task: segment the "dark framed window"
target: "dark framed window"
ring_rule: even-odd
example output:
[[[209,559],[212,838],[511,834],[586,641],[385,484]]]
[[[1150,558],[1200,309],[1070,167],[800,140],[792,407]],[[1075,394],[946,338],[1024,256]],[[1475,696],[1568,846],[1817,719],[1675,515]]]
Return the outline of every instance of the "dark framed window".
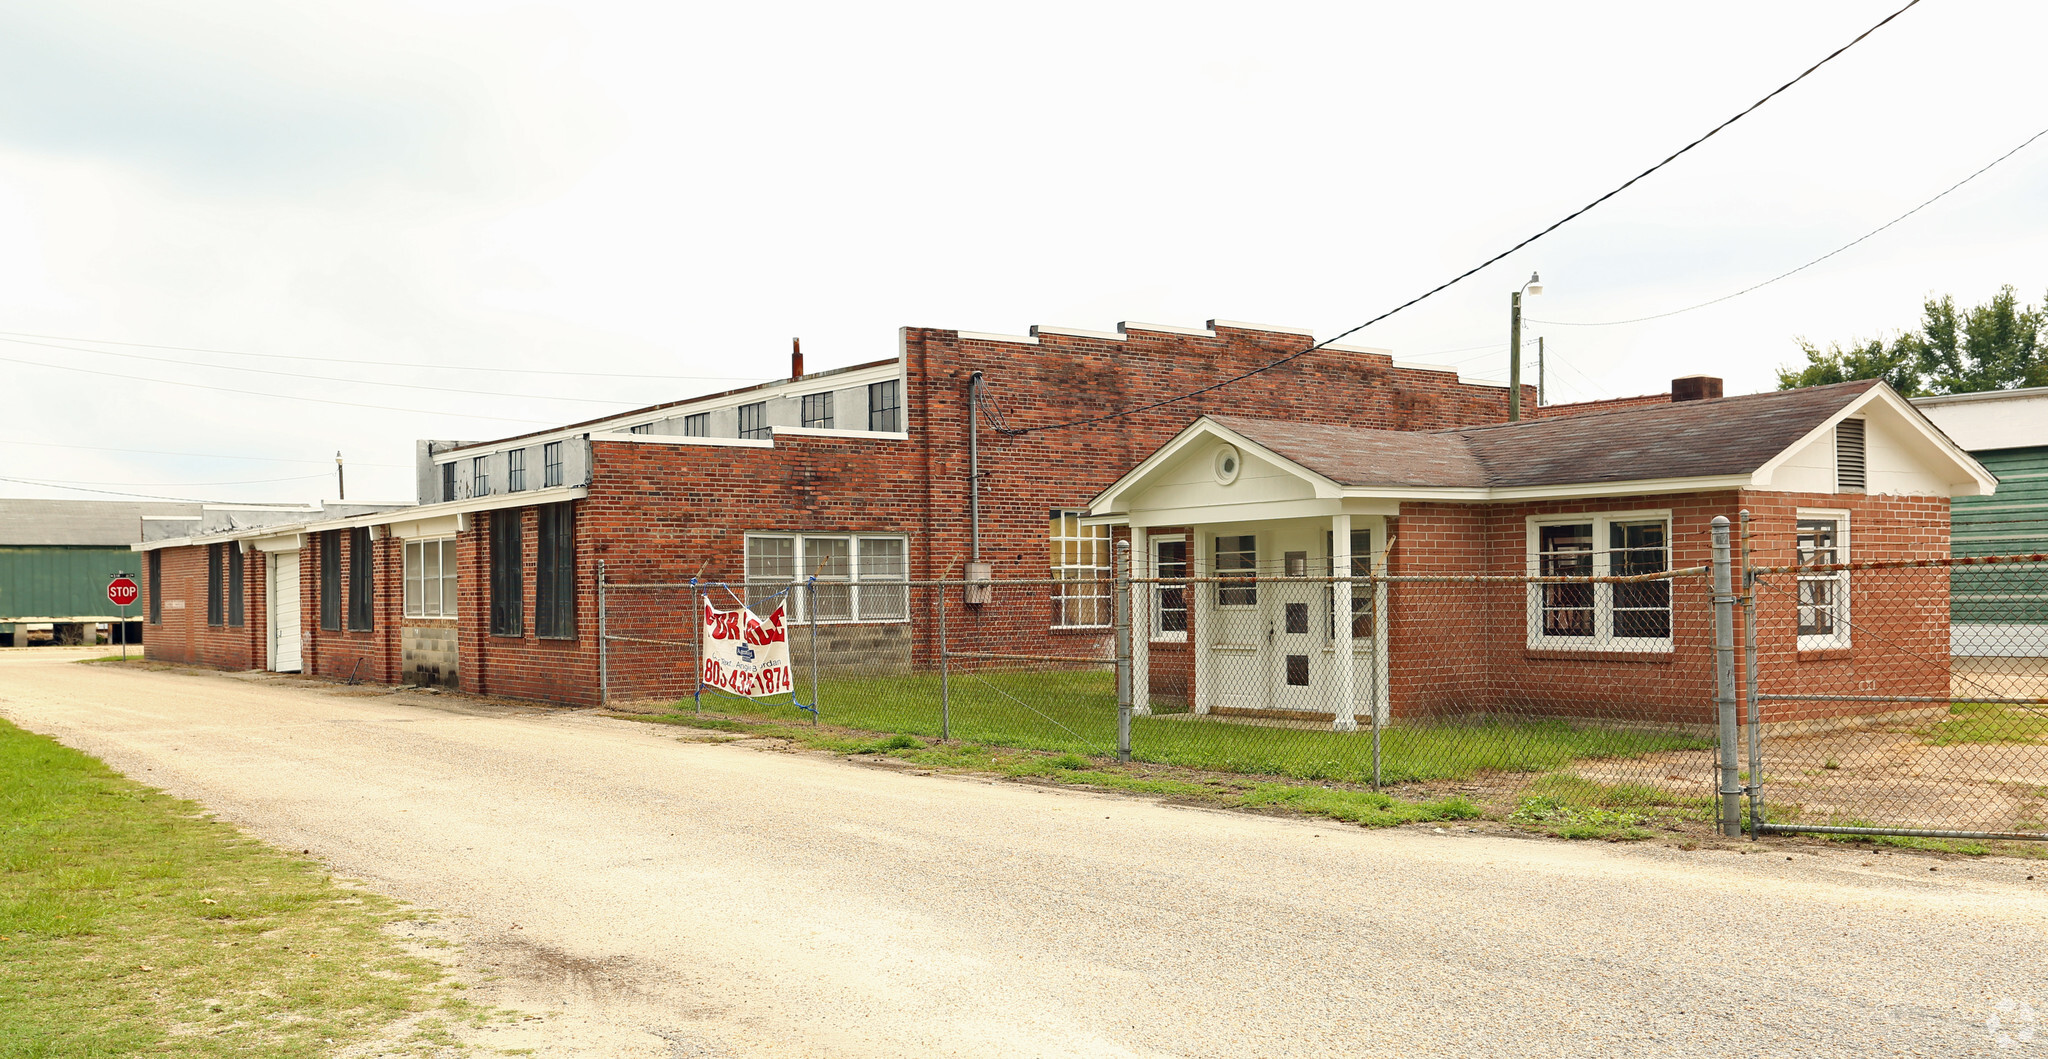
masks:
[[[868,388],[868,430],[896,432],[902,429],[900,380],[889,380],[871,384]]]
[[[374,555],[370,527],[360,527],[350,531],[350,556],[348,602],[348,626],[349,630],[366,631],[373,628],[374,602]]]
[[[489,470],[487,461],[488,457],[479,456],[472,459],[472,495],[476,497],[486,496],[490,494]]]
[[[514,449],[507,452],[508,462],[508,491],[522,491],[526,488],[525,475],[525,449]]]
[[[575,516],[573,503],[558,503],[538,508],[535,631],[537,636],[548,638],[574,638],[576,634],[576,597]]]
[[[342,587],[341,530],[321,532],[318,539],[320,558],[320,621],[322,630],[339,631],[342,627]]]
[[[225,544],[210,544],[207,549],[207,612],[206,621],[209,626],[220,626],[224,624],[224,572],[223,567]]]
[[[1215,600],[1218,606],[1257,606],[1257,585],[1251,579],[1256,577],[1258,566],[1256,537],[1252,535],[1215,536],[1213,543],[1215,577],[1224,578],[1245,578],[1244,583],[1217,582]]]
[[[1155,586],[1157,625],[1153,632],[1154,639],[1185,640],[1189,625],[1187,585],[1176,581],[1189,575],[1189,542],[1182,538],[1155,540],[1153,544],[1155,559],[1154,574],[1162,580]]]
[[[162,617],[161,596],[161,565],[162,553],[158,550],[151,550],[147,555],[148,620],[150,624],[161,624]]]
[[[453,461],[441,464],[441,500],[448,501],[458,499],[456,491],[456,465]]]
[[[766,439],[771,437],[772,431],[766,421],[766,405],[764,401],[740,406],[738,410],[739,436],[743,439]]]
[[[636,434],[647,434],[651,433],[652,423],[643,423],[634,425],[629,427],[629,433]]]
[[[803,395],[801,399],[801,426],[808,428],[832,428],[834,424],[833,392],[828,391],[823,393]]]
[[[684,436],[701,437],[710,437],[710,414],[706,413],[696,413],[685,416],[684,421]]]
[[[227,595],[227,624],[232,627],[242,627],[245,623],[245,557],[240,543],[226,545],[228,550]]]
[[[524,634],[523,601],[522,513],[520,509],[493,511],[490,516],[490,555],[489,559],[490,605],[490,631],[491,635],[517,637]]]
[[[564,480],[562,456],[562,443],[558,441],[543,444],[543,487],[553,487],[562,485]]]

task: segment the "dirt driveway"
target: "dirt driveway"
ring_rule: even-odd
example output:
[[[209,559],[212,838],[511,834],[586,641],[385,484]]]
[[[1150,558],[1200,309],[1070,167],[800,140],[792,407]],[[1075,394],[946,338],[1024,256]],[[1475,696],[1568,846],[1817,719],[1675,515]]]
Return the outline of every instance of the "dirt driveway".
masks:
[[[542,1016],[477,1034],[485,1049],[535,1048],[540,1055],[695,1056],[1458,1056],[2023,1055],[2021,1003],[2048,1012],[2048,871],[2018,861],[1968,862],[1866,852],[1583,845],[1421,829],[1376,832],[977,780],[910,775],[819,757],[682,741],[675,730],[564,712],[250,676],[66,664],[60,651],[0,652],[0,715],[100,756],[134,777],[200,801],[271,842],[316,853],[341,874],[444,913],[483,998]]]

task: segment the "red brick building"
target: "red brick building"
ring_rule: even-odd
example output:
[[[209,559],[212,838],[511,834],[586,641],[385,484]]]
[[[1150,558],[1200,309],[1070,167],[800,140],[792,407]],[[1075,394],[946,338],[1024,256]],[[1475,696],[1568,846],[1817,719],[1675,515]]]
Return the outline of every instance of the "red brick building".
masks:
[[[1500,710],[1711,724],[1714,644],[1707,578],[1697,575],[1637,584],[1531,584],[1512,580],[1529,576],[1626,576],[1709,565],[1712,519],[1748,511],[1756,566],[1946,557],[1949,497],[1991,492],[1993,478],[1886,385],[1869,381],[1753,395],[1640,404],[1518,423],[1421,432],[1378,431],[1226,415],[1204,416],[1092,500],[1093,519],[1127,523],[1135,548],[1161,575],[1311,577],[1338,571],[1392,575],[1393,583],[1352,586],[1284,582],[1194,585],[1176,600],[1182,612],[1133,638],[1153,692],[1176,692],[1197,712],[1317,716],[1348,729],[1375,710],[1382,719]],[[1947,573],[1928,569],[1860,581],[1849,571],[1787,577],[1775,620],[1760,621],[1759,655],[1774,659],[1772,693],[1947,696],[1947,670],[1914,659],[1947,656]],[[1773,703],[1767,722],[1896,709],[1895,703]],[[1882,629],[1882,644],[1854,630]]]

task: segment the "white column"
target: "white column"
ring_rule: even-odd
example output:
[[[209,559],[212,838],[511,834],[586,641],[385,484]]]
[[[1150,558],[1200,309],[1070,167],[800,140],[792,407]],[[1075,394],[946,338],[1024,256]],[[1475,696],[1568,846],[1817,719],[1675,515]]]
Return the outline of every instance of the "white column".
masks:
[[[1190,707],[1194,714],[1208,714],[1213,692],[1213,669],[1208,644],[1214,641],[1213,624],[1215,620],[1213,603],[1215,585],[1203,583],[1187,585],[1190,616],[1189,645],[1193,656],[1194,684],[1190,696]],[[1211,536],[1206,530],[1190,527],[1190,569],[1195,577],[1213,576],[1214,571],[1210,560]]]
[[[1134,583],[1129,586],[1129,607],[1131,618],[1132,696],[1134,716],[1150,716],[1149,647],[1156,618],[1152,613],[1156,585]],[[1156,577],[1155,565],[1149,546],[1148,534],[1145,528],[1133,526],[1130,531],[1132,577]]]
[[[1356,662],[1354,649],[1352,613],[1353,585],[1348,579],[1333,583],[1333,613],[1336,693],[1334,699],[1333,731],[1347,732],[1356,730]],[[1352,571],[1351,540],[1352,516],[1342,513],[1332,516],[1331,568],[1334,575],[1348,578]]]

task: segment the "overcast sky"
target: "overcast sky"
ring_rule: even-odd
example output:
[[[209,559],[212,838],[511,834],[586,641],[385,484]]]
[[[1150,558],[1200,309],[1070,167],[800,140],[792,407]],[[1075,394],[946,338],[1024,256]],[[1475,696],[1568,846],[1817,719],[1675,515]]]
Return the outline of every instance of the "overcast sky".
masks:
[[[811,370],[891,356],[902,324],[1020,333],[1036,322],[1110,330],[1121,319],[1194,325],[1216,317],[1342,331],[1482,261],[1647,167],[1841,45],[1904,2],[1721,3],[933,4],[384,3],[128,3],[0,4],[0,331],[52,337],[0,344],[0,475],[183,498],[332,499],[334,451],[347,453],[352,499],[412,499],[412,439],[494,437],[785,374],[790,337],[801,336]],[[1508,293],[1539,268],[1547,286],[1526,315],[1548,321],[1604,321],[1662,313],[1728,294],[1828,252],[1906,211],[2048,126],[2038,65],[2048,3],[1929,0],[1674,165],[1464,284],[1347,340],[1487,378],[1505,378]],[[1769,388],[1803,336],[1823,343],[1913,327],[1929,294],[1978,303],[2009,282],[2036,304],[2048,290],[2048,138],[1894,228],[1793,278],[1702,310],[1628,327],[1529,326],[1547,340],[1553,401],[1661,391],[1676,374],[1718,373],[1735,393]],[[0,481],[0,496],[96,496]],[[480,368],[553,369],[623,377],[527,374]]]

